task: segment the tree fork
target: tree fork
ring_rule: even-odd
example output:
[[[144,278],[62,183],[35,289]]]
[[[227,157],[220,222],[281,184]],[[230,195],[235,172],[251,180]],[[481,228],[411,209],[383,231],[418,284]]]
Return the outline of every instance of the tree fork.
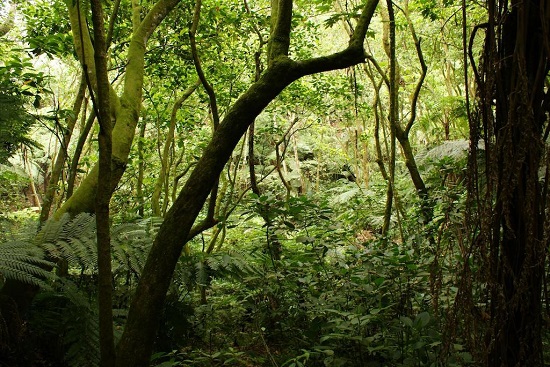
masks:
[[[348,47],[343,51],[327,56],[301,61],[292,61],[284,54],[288,49],[282,43],[271,49],[272,61],[262,77],[243,94],[228,111],[175,202],[168,212],[151,249],[129,311],[126,327],[117,349],[117,367],[134,366],[148,366],[154,340],[162,308],[174,270],[192,226],[207,197],[235,147],[250,125],[268,104],[286,87],[294,81],[306,75],[347,67],[363,62],[365,58],[363,44],[370,21],[379,0],[369,0],[364,8]],[[280,18],[274,35],[289,29]],[[291,10],[292,1],[280,0],[279,9]],[[283,37],[277,37],[278,42],[286,39]],[[286,22],[292,18],[285,14]],[[289,34],[286,34],[289,43]]]

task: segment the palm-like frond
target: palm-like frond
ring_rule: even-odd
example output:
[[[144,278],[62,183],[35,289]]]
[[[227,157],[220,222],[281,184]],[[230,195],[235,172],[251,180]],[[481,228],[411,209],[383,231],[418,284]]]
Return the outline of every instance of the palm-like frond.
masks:
[[[13,279],[27,284],[36,285],[44,288],[48,288],[48,280],[52,280],[53,274],[48,269],[53,268],[54,264],[44,259],[44,251],[38,247],[23,241],[10,241],[0,245],[0,275],[5,279]]]
[[[180,262],[181,268],[178,275],[189,288],[197,284],[207,286],[213,278],[228,278],[241,279],[247,276],[254,275],[258,275],[262,273],[261,269],[252,265],[259,262],[252,261],[251,255],[237,250],[233,250],[225,252],[219,252],[211,254],[199,253],[183,257]]]

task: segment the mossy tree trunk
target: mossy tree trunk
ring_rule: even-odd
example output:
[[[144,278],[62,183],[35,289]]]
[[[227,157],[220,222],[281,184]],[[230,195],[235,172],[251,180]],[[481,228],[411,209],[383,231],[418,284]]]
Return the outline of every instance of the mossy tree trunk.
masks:
[[[364,7],[348,46],[345,50],[328,56],[295,62],[287,56],[290,39],[290,25],[292,17],[292,0],[279,0],[269,47],[269,65],[259,80],[251,85],[249,89],[230,107],[174,204],[168,212],[154,242],[143,270],[142,275],[130,308],[125,329],[117,348],[117,366],[148,366],[154,340],[163,304],[175,267],[186,242],[193,230],[192,226],[232,152],[252,122],[273,99],[286,87],[294,81],[306,75],[344,68],[363,62],[365,58],[363,44],[367,29],[379,0],[369,0]]]
[[[111,158],[112,172],[110,181],[111,189],[114,189],[120,180],[125,170],[139,117],[142,104],[142,90],[144,78],[144,58],[148,39],[162,21],[178,4],[182,0],[159,0],[151,8],[142,20],[142,7],[136,2],[132,2],[132,15],[133,31],[128,45],[127,62],[122,92],[119,96],[115,93],[114,89],[110,88],[110,108],[113,124],[112,160]],[[79,11],[74,0],[66,0],[77,55],[81,61],[87,65],[88,77],[96,90],[95,63],[93,59],[94,51],[90,35],[85,22],[79,21],[85,18],[83,14],[79,15]],[[57,219],[65,213],[74,214],[82,212],[93,212],[95,207],[95,193],[98,182],[98,167],[96,164],[74,193],[54,215]]]
[[[147,41],[156,28],[169,13],[178,5],[181,0],[158,0],[142,19],[142,9],[136,0],[132,2],[132,16],[133,30],[128,47],[127,62],[124,82],[121,94],[117,95],[112,87],[108,84],[109,118],[103,121],[111,120],[113,124],[112,137],[112,152],[110,162],[110,178],[99,180],[99,166],[94,166],[88,175],[61,208],[55,212],[54,218],[60,218],[65,212],[73,215],[83,212],[96,213],[96,194],[99,181],[109,186],[108,190],[104,187],[105,192],[112,192],[118,183],[125,169],[139,116],[142,102],[142,91],[144,75],[144,59]],[[85,77],[93,92],[98,93],[98,82],[94,48],[83,9],[79,6],[80,2],[72,0],[65,0],[68,11],[77,56],[84,67]],[[20,315],[25,315],[38,289],[32,286],[13,280],[7,280],[3,287],[0,295],[15,300]],[[93,117],[90,117],[88,126],[93,123]],[[106,213],[103,219],[108,220]]]
[[[112,139],[112,128],[110,108],[110,83],[108,77],[106,37],[103,16],[103,10],[100,0],[91,0],[92,19],[94,38],[94,51],[95,71],[97,90],[95,94],[91,93],[94,108],[98,117],[100,128],[98,137],[99,149],[98,174],[101,179],[98,183],[96,194],[96,205],[95,209],[98,263],[98,299],[99,319],[100,365],[104,367],[114,367],[115,361],[115,347],[113,329],[112,295],[113,291],[111,263],[111,252],[109,206],[113,190],[110,183],[111,173]]]

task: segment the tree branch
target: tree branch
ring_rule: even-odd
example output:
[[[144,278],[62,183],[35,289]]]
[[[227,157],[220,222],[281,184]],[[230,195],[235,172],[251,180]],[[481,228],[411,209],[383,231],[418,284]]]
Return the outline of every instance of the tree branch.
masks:
[[[296,62],[294,69],[300,76],[308,75],[333,70],[346,68],[359,63],[364,62],[365,58],[364,45],[364,41],[368,28],[378,4],[379,0],[369,0],[363,8],[362,12],[355,29],[350,38],[348,46],[345,50],[326,56]]]
[[[417,37],[414,27],[409,15],[408,0],[405,3],[405,8],[403,12],[407,20],[408,24],[415,46],[418,57],[421,67],[421,74],[412,97],[411,102],[411,115],[404,131],[407,137],[415,121],[416,117],[416,109],[418,100],[427,72],[427,66],[423,56],[423,53],[421,47],[421,39]]]
[[[136,31],[135,36],[140,38],[140,41],[145,45],[148,39],[158,26],[173,9],[179,4],[181,0],[160,0],[152,7],[145,17]]]
[[[272,16],[272,29],[269,42],[270,46],[270,50],[268,55],[269,63],[281,56],[288,56],[288,52],[290,43],[290,38],[292,14],[293,2],[292,0],[272,0],[278,3],[273,7]]]

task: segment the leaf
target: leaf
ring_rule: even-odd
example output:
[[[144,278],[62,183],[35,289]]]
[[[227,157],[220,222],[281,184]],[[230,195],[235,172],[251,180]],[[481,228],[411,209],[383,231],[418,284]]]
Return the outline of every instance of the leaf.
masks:
[[[460,355],[463,361],[464,362],[469,364],[473,362],[473,358],[471,354],[467,352],[461,352]]]
[[[413,322],[410,318],[405,316],[401,316],[400,319],[401,322],[405,325],[409,327],[413,327]]]
[[[296,228],[294,224],[292,222],[285,220],[282,222],[288,227],[293,230]]]
[[[384,284],[385,278],[381,277],[380,277],[379,277],[374,280],[375,285],[379,287],[383,282]]]
[[[315,238],[303,235],[299,235],[301,236],[297,236],[295,240],[299,243],[310,244],[314,242],[315,240]]]
[[[342,204],[346,203],[354,197],[360,193],[360,189],[357,187],[352,187],[352,188],[332,198],[331,202],[333,203],[331,204]]]
[[[414,323],[416,328],[419,329],[421,329],[428,325],[429,321],[430,323],[431,318],[430,314],[427,312],[422,312],[416,316]]]

